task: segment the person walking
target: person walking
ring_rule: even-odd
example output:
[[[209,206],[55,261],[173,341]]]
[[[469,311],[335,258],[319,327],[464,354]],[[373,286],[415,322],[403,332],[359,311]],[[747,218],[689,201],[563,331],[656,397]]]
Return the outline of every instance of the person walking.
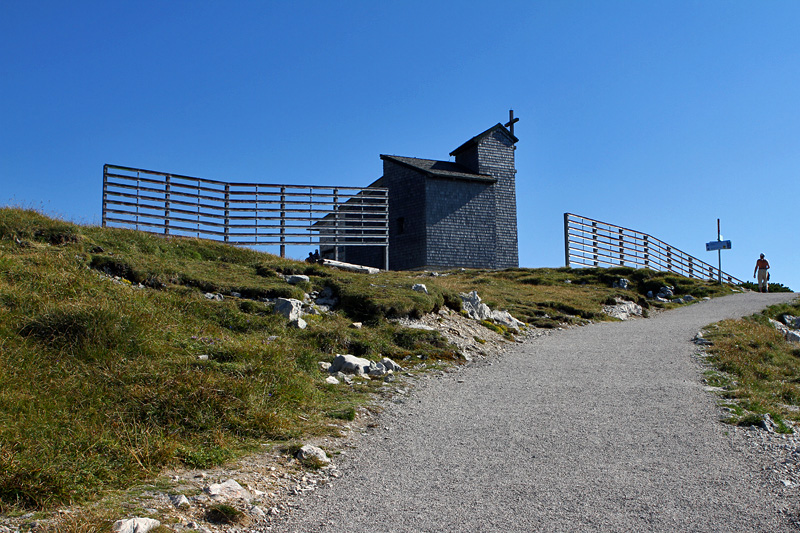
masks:
[[[768,292],[768,281],[769,277],[768,270],[770,266],[769,262],[765,259],[765,255],[761,253],[759,258],[756,263],[754,270],[754,278],[757,278],[759,292]]]

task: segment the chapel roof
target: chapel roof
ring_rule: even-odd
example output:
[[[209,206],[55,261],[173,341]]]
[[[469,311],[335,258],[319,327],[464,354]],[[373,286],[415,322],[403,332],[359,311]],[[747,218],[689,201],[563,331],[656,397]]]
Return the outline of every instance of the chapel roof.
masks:
[[[398,156],[385,155],[381,155],[381,160],[388,160],[413,169],[418,171],[429,177],[493,183],[497,181],[493,176],[476,173],[464,166],[454,162],[432,160]]]
[[[463,151],[479,143],[482,139],[496,131],[499,131],[505,134],[513,144],[518,142],[518,138],[510,133],[510,132],[505,126],[499,123],[480,134],[475,136],[451,152],[449,155],[454,156]]]

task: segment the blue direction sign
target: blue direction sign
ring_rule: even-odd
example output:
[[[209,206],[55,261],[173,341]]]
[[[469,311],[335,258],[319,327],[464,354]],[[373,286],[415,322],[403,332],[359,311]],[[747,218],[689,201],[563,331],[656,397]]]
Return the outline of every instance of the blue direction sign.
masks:
[[[713,241],[706,243],[706,250],[709,251],[728,249],[731,249],[731,240],[725,240],[723,241]]]

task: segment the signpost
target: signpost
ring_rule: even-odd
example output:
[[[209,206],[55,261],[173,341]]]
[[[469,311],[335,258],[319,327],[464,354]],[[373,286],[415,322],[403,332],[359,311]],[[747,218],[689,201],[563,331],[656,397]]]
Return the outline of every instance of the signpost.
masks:
[[[724,241],[720,240],[718,241],[713,241],[706,243],[706,250],[709,251],[731,249],[731,240],[726,240]]]
[[[719,284],[722,284],[721,277],[722,272],[721,267],[721,250],[726,249],[731,249],[732,245],[730,240],[721,240],[722,237],[720,231],[720,219],[718,219],[717,222],[718,233],[717,240],[706,243],[706,250],[711,251],[718,250],[718,280]]]

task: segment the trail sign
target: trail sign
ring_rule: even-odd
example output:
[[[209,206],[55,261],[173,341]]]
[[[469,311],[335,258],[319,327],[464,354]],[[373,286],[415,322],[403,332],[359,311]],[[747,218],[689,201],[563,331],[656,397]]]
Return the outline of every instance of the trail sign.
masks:
[[[720,240],[716,241],[706,242],[706,250],[709,251],[728,249],[731,249],[731,241],[727,240],[721,241]]]

